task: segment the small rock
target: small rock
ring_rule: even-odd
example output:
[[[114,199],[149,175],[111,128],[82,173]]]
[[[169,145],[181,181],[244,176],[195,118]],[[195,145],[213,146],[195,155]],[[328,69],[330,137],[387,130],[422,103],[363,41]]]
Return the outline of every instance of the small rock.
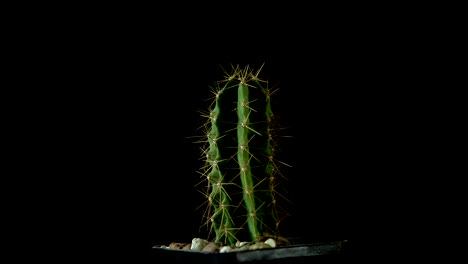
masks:
[[[182,248],[182,249],[187,250],[191,250],[191,243],[189,243]]]
[[[250,242],[238,242],[240,243],[236,243],[237,248],[238,247],[242,247],[246,245],[250,244]]]
[[[219,250],[219,246],[217,244],[213,242],[209,242],[202,250],[202,251],[207,252],[215,252]]]
[[[234,249],[229,246],[224,246],[220,248],[219,252],[221,253],[225,253],[234,251]]]
[[[270,245],[263,242],[259,242],[254,244],[249,247],[249,250],[254,250],[268,248],[273,248]]]
[[[180,243],[172,242],[169,246],[169,248],[174,249],[182,249],[188,244],[186,243]]]
[[[243,244],[243,245],[236,248],[236,252],[237,251],[249,250],[249,249],[252,244],[250,243],[245,243],[247,244]]]
[[[200,251],[210,242],[204,239],[198,238],[193,238],[192,241],[191,246],[191,250],[198,250]]]
[[[264,243],[269,245],[273,248],[277,247],[276,246],[276,243],[274,239],[270,238],[268,238]]]

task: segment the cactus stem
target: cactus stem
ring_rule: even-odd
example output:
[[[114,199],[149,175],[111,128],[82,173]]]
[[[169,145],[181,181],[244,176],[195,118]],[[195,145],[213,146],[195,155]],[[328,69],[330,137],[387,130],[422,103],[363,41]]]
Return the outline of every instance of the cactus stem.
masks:
[[[239,147],[239,148],[241,152],[245,152],[249,154],[250,155],[250,159],[253,158],[258,161],[260,162],[260,160],[251,153],[247,148],[247,144],[241,144]],[[237,155],[239,154],[237,152],[233,154],[230,158],[231,159],[232,159]],[[250,142],[253,138],[253,137],[247,141]],[[236,147],[228,147],[231,148],[238,148]]]
[[[199,112],[206,121],[200,128],[204,134],[204,138],[196,141],[203,144],[200,160],[205,161],[200,171],[201,177],[205,177],[200,182],[208,182],[204,194],[208,201],[203,205],[211,205],[210,211],[205,210],[206,224],[211,223],[210,232],[216,232],[216,241],[235,242],[237,236],[249,235],[255,241],[267,232],[277,233],[278,219],[278,208],[282,209],[276,200],[281,195],[276,195],[279,183],[277,174],[284,178],[279,171],[280,167],[289,165],[274,159],[276,145],[274,141],[275,135],[271,126],[275,125],[270,100],[273,94],[277,92],[277,88],[269,88],[268,81],[259,79],[259,74],[264,64],[255,73],[248,65],[243,68],[233,66],[229,74],[224,68],[225,78],[215,83],[211,88],[211,102],[207,112]],[[243,215],[246,222],[239,227],[237,224],[238,218]],[[238,216],[231,215],[238,210],[245,210]],[[231,100],[236,106],[230,107]],[[244,226],[247,222],[248,228]]]

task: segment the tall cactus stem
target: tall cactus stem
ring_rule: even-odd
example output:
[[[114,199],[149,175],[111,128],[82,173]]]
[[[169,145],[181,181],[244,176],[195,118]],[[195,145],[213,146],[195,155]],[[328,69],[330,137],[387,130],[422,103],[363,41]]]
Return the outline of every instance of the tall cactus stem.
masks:
[[[206,176],[208,183],[207,188],[204,194],[209,200],[208,204],[212,209],[207,217],[212,229],[216,235],[215,241],[233,245],[239,240],[244,240],[248,238],[253,241],[258,241],[266,236],[279,235],[277,208],[278,192],[275,188],[277,184],[279,172],[279,167],[275,162],[275,157],[277,150],[277,143],[275,139],[275,125],[271,102],[272,91],[268,87],[268,82],[258,79],[261,68],[255,74],[248,66],[242,69],[238,66],[222,81],[217,83],[217,89],[213,90],[214,98],[208,113],[203,116],[209,118],[205,128],[206,144],[202,152],[206,162],[201,174]]]

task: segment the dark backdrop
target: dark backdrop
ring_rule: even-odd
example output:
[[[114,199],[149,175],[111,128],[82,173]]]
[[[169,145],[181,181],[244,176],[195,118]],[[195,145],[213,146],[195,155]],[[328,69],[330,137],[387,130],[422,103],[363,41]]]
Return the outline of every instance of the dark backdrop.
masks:
[[[439,15],[426,11],[422,5],[412,9],[405,6],[383,7],[334,5],[328,10],[316,7],[293,5],[287,10],[282,3],[277,12],[238,4],[239,10],[230,14],[224,10],[213,11],[212,6],[204,8],[196,1],[192,7],[175,1],[176,8],[156,7],[128,12],[114,11],[110,5],[102,9],[88,7],[54,10],[55,16],[36,11],[40,19],[28,20],[11,40],[17,49],[5,49],[14,60],[5,67],[15,73],[5,90],[17,92],[17,97],[3,97],[14,105],[5,113],[16,121],[12,128],[18,129],[19,140],[4,139],[14,144],[16,150],[33,161],[20,160],[19,168],[27,168],[32,171],[14,178],[22,183],[30,183],[34,195],[26,200],[37,206],[34,211],[18,206],[18,210],[29,212],[26,225],[43,232],[45,236],[27,236],[25,241],[31,245],[43,244],[51,230],[43,222],[56,228],[67,241],[78,242],[70,257],[75,257],[93,245],[98,251],[107,246],[118,250],[116,257],[129,245],[145,250],[145,256],[151,246],[176,241],[185,242],[198,235],[200,194],[193,187],[198,180],[198,151],[190,138],[199,124],[197,110],[204,107],[204,100],[209,94],[208,86],[221,77],[219,65],[248,64],[257,67],[264,62],[264,76],[279,87],[276,111],[290,136],[283,146],[286,161],[293,166],[287,173],[291,216],[285,221],[283,231],[285,236],[306,238],[313,241],[348,239],[376,248],[391,236],[397,240],[387,248],[392,250],[406,243],[411,248],[422,240],[420,234],[432,243],[433,225],[426,226],[427,220],[443,218],[432,206],[445,206],[438,183],[453,184],[445,179],[447,167],[437,158],[451,153],[436,150],[437,145],[451,145],[449,125],[462,123],[450,119],[456,111],[444,113],[445,107],[456,95],[439,98],[443,91],[452,87],[439,69],[450,69],[449,64],[436,60],[443,57],[452,58],[450,42],[436,33],[442,31],[448,37],[451,32],[438,21]],[[427,217],[414,217],[427,208]],[[435,185],[428,189],[431,175]]]
[[[175,241],[189,241],[200,234],[201,211],[194,210],[202,201],[198,192],[193,187],[200,177],[196,172],[199,166],[197,145],[188,137],[197,134],[195,130],[200,124],[197,111],[205,106],[204,100],[209,94],[208,86],[221,77],[220,64],[226,68],[231,64],[249,64],[256,67],[265,62],[263,73],[272,83],[277,83],[280,89],[277,95],[278,104],[275,109],[291,137],[283,146],[287,162],[294,166],[288,170],[290,207],[291,216],[285,220],[283,227],[284,235],[290,237],[304,237],[312,241],[324,241],[345,239],[354,240],[362,238],[373,224],[381,217],[382,202],[376,202],[389,187],[396,170],[394,164],[398,158],[393,155],[401,133],[393,124],[398,121],[399,107],[395,101],[398,85],[392,77],[398,71],[388,64],[396,54],[359,44],[349,46],[325,42],[306,47],[289,47],[255,52],[217,51],[177,50],[161,60],[156,54],[148,59],[154,67],[144,68],[144,82],[132,88],[140,93],[132,92],[132,116],[129,121],[135,129],[131,134],[136,137],[134,152],[138,159],[139,173],[147,193],[148,235],[153,244],[165,244]]]
[[[63,104],[74,110],[63,118],[69,121],[77,158],[73,160],[83,185],[90,187],[97,196],[105,196],[93,208],[97,211],[112,209],[118,215],[102,224],[111,227],[112,236],[120,236],[123,226],[129,226],[128,232],[141,234],[151,245],[168,244],[174,241],[185,242],[203,234],[198,231],[202,213],[194,209],[201,203],[200,195],[194,187],[200,177],[196,172],[200,165],[197,146],[190,137],[198,133],[199,117],[197,110],[205,108],[210,85],[222,77],[220,66],[228,67],[232,64],[250,65],[256,69],[264,63],[263,76],[278,87],[276,112],[290,137],[282,147],[286,160],[293,167],[287,170],[291,216],[284,221],[283,236],[307,238],[311,241],[350,240],[362,240],[376,230],[381,230],[381,220],[399,218],[383,209],[396,195],[392,190],[410,154],[401,152],[402,143],[408,136],[406,127],[413,121],[406,113],[412,93],[404,79],[412,62],[401,63],[403,47],[384,39],[355,32],[335,35],[331,31],[314,38],[301,38],[278,43],[273,36],[271,40],[247,42],[238,48],[234,41],[225,46],[220,39],[199,42],[181,37],[164,42],[160,38],[135,36],[119,43],[107,41],[75,50],[72,59],[79,61],[73,72],[63,71],[65,77],[74,81]],[[392,226],[384,228],[388,233]]]

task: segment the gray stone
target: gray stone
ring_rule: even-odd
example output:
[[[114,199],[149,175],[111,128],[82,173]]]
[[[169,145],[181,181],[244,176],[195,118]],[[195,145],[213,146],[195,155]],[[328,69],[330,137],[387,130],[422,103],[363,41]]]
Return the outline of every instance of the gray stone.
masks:
[[[191,250],[196,250],[201,251],[206,245],[210,243],[210,242],[204,239],[198,238],[193,238],[192,241],[191,246]]]

